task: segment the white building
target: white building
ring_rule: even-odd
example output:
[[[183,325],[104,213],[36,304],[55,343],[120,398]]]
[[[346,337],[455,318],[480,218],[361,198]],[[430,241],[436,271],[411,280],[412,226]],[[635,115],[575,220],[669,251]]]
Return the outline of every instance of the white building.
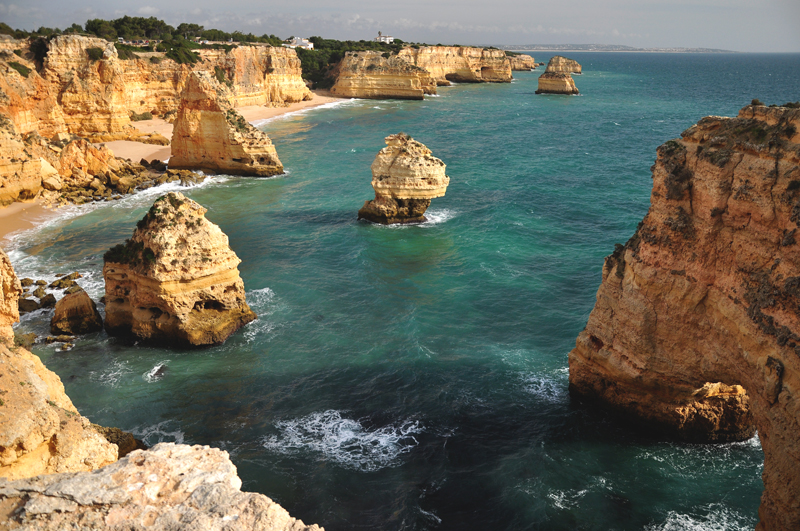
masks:
[[[301,48],[309,50],[314,50],[314,45],[307,39],[296,37],[294,37],[290,43],[283,44],[284,47],[293,48],[291,49],[297,48]]]
[[[386,35],[382,35],[382,32],[378,31],[378,35],[379,36],[374,39],[378,42],[389,44],[391,44],[394,42],[394,38],[390,36]]]

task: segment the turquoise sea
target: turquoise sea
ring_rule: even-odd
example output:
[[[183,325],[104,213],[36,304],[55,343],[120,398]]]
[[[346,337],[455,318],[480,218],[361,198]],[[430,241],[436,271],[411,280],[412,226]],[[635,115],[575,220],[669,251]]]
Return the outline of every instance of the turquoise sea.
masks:
[[[68,353],[40,343],[33,350],[61,377],[75,405],[94,422],[131,431],[150,444],[169,441],[218,446],[229,452],[247,489],[268,495],[305,522],[322,524],[327,530],[733,530],[754,528],[761,491],[762,452],[758,440],[714,446],[662,442],[571,403],[567,390],[567,356],[593,307],[604,257],[630,236],[648,208],[655,148],[707,115],[733,115],[754,97],[771,104],[800,100],[800,55],[700,55],[573,53],[586,73],[575,77],[581,96],[535,96],[538,72],[516,72],[512,85],[455,85],[424,101],[351,101],[288,116],[262,124],[276,145],[288,174],[272,179],[217,177],[183,192],[208,208],[207,217],[222,228],[239,257],[249,303],[260,317],[219,347],[184,351],[133,345],[100,333],[84,337]],[[84,272],[83,285],[96,300],[102,296],[102,252],[127,238],[156,197],[179,186],[166,185],[112,203],[65,208],[49,223],[4,242],[19,276],[52,279],[56,273]],[[427,145],[446,165],[451,181],[446,197],[434,200],[426,224],[389,228],[356,221],[356,211],[372,195],[370,166],[386,135],[403,131]],[[18,329],[46,335],[50,314],[39,311],[24,317]]]

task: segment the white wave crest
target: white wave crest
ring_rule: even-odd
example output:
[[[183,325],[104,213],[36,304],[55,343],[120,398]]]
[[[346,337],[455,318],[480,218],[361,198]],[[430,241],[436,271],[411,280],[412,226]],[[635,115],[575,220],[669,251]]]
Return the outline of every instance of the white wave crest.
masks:
[[[727,508],[715,504],[705,508],[706,514],[682,514],[672,511],[668,513],[665,522],[658,524],[653,524],[646,526],[644,531],[741,531],[745,529],[753,529],[755,521],[747,518]]]
[[[259,120],[255,120],[249,123],[259,129],[269,123],[283,119],[292,118],[296,116],[305,114],[310,112],[342,106],[351,105],[359,103],[359,99],[343,99],[316,106],[308,107],[294,111],[281,114],[277,116]]]
[[[167,420],[154,425],[144,426],[137,426],[129,431],[137,438],[141,440],[149,447],[162,442],[174,442],[181,445],[184,441],[184,433],[178,428],[170,429],[170,425],[175,421]]]
[[[532,394],[546,402],[555,404],[568,402],[568,391],[567,382],[559,379],[538,374],[527,374],[522,376],[523,382],[523,387],[525,391]]]
[[[340,412],[335,410],[327,410],[296,419],[275,422],[280,434],[266,437],[262,441],[263,446],[271,451],[290,455],[308,451],[321,454],[324,459],[332,461],[345,468],[368,472],[399,465],[398,457],[419,444],[414,436],[422,432],[422,427],[418,421],[406,420],[399,423],[368,431],[358,420],[342,418]]]
[[[165,360],[158,363],[150,370],[145,372],[142,376],[143,380],[149,383],[155,382],[163,378],[168,364],[170,360]]]
[[[115,360],[102,369],[103,370],[89,372],[89,377],[92,381],[96,381],[102,385],[110,387],[117,387],[122,379],[133,372],[126,362]]]

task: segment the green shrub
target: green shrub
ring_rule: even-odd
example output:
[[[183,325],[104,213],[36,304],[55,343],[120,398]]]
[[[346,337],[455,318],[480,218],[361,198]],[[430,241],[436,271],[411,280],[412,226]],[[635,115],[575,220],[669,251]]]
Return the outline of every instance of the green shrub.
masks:
[[[199,60],[199,56],[187,48],[181,47],[171,47],[166,53],[166,57],[171,59],[179,64],[194,64]]]
[[[760,101],[760,100],[756,98],[751,100],[751,105],[760,106],[764,106],[764,103]]]
[[[138,50],[137,48],[119,43],[115,43],[115,47],[117,51],[119,59],[126,60],[132,60],[140,58],[133,50]]]
[[[800,101],[796,101],[798,102],[788,102],[782,105],[782,107],[789,108],[800,108]]]
[[[149,59],[150,63],[153,64],[159,64],[162,62],[162,58],[154,56],[151,56]]]
[[[15,61],[12,61],[7,64],[21,75],[26,78],[30,75],[31,69]]]
[[[86,50],[87,55],[91,61],[97,61],[102,59],[104,51],[100,48],[96,47],[88,48]]]
[[[119,244],[113,247],[104,254],[104,262],[110,262],[123,264],[138,265],[141,261],[141,253],[143,249],[143,244],[139,242],[134,242],[128,239],[124,244]]]

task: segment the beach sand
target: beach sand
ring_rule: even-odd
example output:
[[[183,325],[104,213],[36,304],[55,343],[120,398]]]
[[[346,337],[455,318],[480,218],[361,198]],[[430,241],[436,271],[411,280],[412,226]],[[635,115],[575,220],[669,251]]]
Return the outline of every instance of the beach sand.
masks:
[[[0,245],[5,246],[8,242],[7,236],[18,231],[32,228],[55,215],[56,208],[45,207],[37,200],[29,203],[14,203],[6,207],[0,207]],[[249,123],[272,118],[286,114],[323,105],[342,100],[332,96],[326,90],[315,90],[313,100],[289,104],[285,107],[246,106],[237,109]],[[143,158],[149,161],[155,159],[168,160],[171,153],[169,146],[154,145],[128,141],[114,141],[105,143],[117,156],[138,162]],[[133,122],[136,128],[146,133],[156,132],[171,140],[173,125],[161,119],[155,118],[151,120]]]

